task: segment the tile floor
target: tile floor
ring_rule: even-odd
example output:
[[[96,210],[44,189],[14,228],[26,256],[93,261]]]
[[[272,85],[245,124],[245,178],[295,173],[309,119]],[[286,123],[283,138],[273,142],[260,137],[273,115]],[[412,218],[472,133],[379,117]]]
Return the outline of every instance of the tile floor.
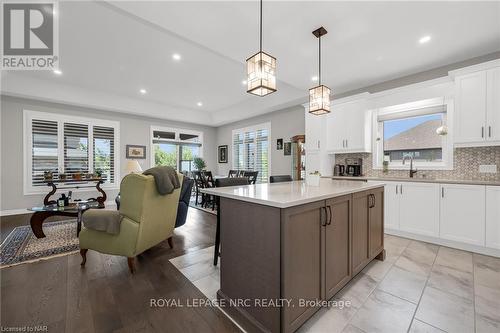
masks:
[[[299,332],[393,332],[447,332],[451,333],[460,332],[500,332],[500,259],[393,236],[385,235],[385,243],[387,257],[384,262],[374,260],[334,297],[338,299],[351,301],[352,307],[336,308],[323,308],[299,329]],[[214,299],[219,286],[219,268],[212,266],[213,246],[170,260],[192,283],[210,299]]]

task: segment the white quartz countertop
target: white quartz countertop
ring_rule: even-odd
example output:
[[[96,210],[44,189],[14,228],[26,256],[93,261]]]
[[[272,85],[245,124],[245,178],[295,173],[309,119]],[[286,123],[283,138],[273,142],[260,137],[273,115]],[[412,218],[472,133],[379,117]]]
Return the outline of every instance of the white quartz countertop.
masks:
[[[490,181],[474,180],[440,179],[436,178],[410,178],[386,177],[371,177],[361,176],[357,177],[347,176],[334,176],[328,178],[335,180],[346,180],[369,181],[374,181],[401,182],[416,182],[431,183],[450,184],[473,185],[499,186],[500,186],[500,181],[496,181],[494,180]]]
[[[297,181],[268,184],[262,184],[238,186],[202,189],[201,192],[208,194],[275,207],[281,208],[285,208],[327,199],[353,193],[367,190],[383,186],[384,182],[354,182],[347,180],[336,180],[321,178],[319,186],[313,186],[307,185],[305,181]]]

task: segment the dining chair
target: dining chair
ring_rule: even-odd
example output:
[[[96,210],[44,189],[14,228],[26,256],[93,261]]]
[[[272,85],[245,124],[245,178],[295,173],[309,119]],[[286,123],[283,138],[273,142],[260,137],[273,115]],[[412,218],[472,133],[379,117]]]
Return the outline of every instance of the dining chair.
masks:
[[[220,178],[215,180],[215,187],[224,187],[233,186],[248,185],[249,183],[248,178],[244,177],[235,177],[231,178]],[[219,250],[220,244],[220,218],[221,214],[220,207],[220,197],[216,196],[217,208],[217,215],[216,234],[214,252],[214,266],[217,266],[218,260],[220,254]]]
[[[192,173],[195,183],[195,205],[198,205],[199,201],[199,195],[201,194],[202,197],[201,204],[203,204],[204,194],[200,192],[201,191],[199,190],[204,188],[204,183],[202,175],[200,171],[193,171]]]
[[[253,184],[252,185],[256,183],[258,174],[258,171],[243,171],[243,177],[244,177],[248,178],[249,182],[249,184]]]
[[[233,178],[238,177],[239,171],[240,170],[229,170],[228,177],[229,178]]]
[[[292,177],[289,175],[277,175],[275,176],[270,176],[270,183],[286,182],[293,181]]]

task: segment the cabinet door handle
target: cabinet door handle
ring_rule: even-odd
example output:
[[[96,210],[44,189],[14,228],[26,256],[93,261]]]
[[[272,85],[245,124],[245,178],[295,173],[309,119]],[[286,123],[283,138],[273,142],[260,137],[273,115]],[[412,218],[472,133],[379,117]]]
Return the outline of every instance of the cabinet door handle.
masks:
[[[397,184],[395,188],[396,194],[398,194],[398,186]]]
[[[484,126],[482,126],[481,129],[481,135],[483,139],[484,137]]]
[[[443,188],[442,186],[441,191],[442,198],[444,198],[444,186]]]
[[[333,224],[332,223],[332,215],[331,206],[329,206],[331,205],[327,206],[329,214],[328,226],[329,225]]]
[[[401,183],[400,188],[400,193],[402,196],[403,192],[403,187]]]
[[[372,193],[373,199],[373,207],[377,206],[376,205],[376,196],[373,194]]]
[[[321,226],[326,226],[326,208],[324,207],[320,207],[320,222]],[[323,208],[325,211],[325,221],[324,223],[323,216]]]
[[[489,126],[488,128],[489,134],[490,139],[491,137],[491,126]]]

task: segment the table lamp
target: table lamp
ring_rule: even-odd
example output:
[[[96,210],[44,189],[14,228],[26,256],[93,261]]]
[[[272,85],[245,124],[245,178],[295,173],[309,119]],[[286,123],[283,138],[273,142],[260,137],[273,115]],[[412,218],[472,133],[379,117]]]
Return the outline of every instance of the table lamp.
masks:
[[[143,171],[140,165],[137,160],[128,160],[127,163],[126,168],[126,172],[127,174],[134,173],[140,173]]]

